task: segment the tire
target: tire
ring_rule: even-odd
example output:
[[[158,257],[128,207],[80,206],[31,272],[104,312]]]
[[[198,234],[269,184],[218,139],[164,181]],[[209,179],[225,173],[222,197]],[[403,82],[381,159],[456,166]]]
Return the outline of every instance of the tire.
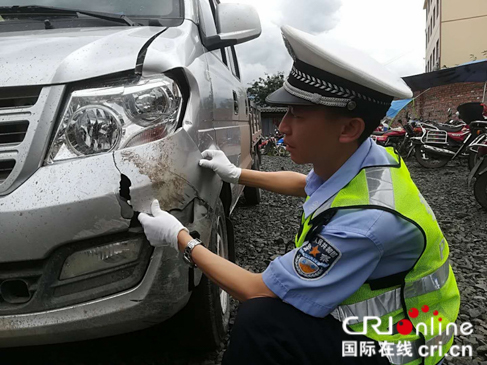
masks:
[[[487,209],[487,173],[484,173],[476,179],[474,187],[474,194],[477,201],[484,209]]]
[[[418,145],[415,150],[415,156],[419,164],[424,167],[429,168],[439,168],[445,166],[449,162],[450,158],[447,156],[443,156],[435,154],[431,154],[423,149],[423,145]]]
[[[290,154],[287,150],[285,146],[281,145],[277,147],[277,156],[282,157],[289,157],[290,155]]]
[[[246,204],[251,205],[257,205],[260,203],[261,199],[261,192],[259,188],[251,187],[245,187],[244,190],[244,195]],[[252,165],[252,170],[259,171],[260,169],[260,159],[258,155],[258,154],[254,157],[254,161]]]
[[[183,317],[187,331],[195,341],[191,342],[191,349],[206,351],[217,349],[225,338],[227,334],[231,309],[230,296],[213,283],[203,274],[200,282],[198,286],[194,288],[192,295],[184,311]],[[227,220],[221,200],[219,198],[215,211],[216,218],[212,230],[210,243],[208,248],[213,252],[227,259],[232,255],[234,248],[229,246],[234,242],[233,237],[229,237],[229,233],[227,229]]]
[[[257,146],[255,147],[256,153],[256,157],[258,161],[260,167],[262,164],[262,153],[261,149]]]

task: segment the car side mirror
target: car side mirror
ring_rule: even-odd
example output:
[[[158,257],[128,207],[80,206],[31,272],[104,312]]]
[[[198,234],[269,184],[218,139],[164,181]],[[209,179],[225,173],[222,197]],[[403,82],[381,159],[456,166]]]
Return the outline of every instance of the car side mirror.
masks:
[[[228,3],[222,3],[217,5],[216,10],[216,21],[218,34],[207,37],[203,41],[206,48],[210,51],[221,48],[243,43],[259,37],[262,31],[260,19],[256,10],[251,6],[246,4]]]

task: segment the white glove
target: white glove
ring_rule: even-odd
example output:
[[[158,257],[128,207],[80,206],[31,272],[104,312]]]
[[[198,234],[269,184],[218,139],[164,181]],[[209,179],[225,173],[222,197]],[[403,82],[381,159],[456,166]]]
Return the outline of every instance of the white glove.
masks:
[[[138,218],[144,229],[145,234],[151,245],[157,247],[170,246],[178,250],[178,235],[182,229],[189,233],[188,229],[183,226],[174,216],[165,211],[161,210],[158,200],[154,200],[151,207],[151,210],[153,217],[143,213],[139,214]]]
[[[208,158],[209,156],[210,160],[202,159],[199,163],[200,166],[211,169],[220,176],[222,180],[229,183],[238,184],[241,173],[241,168],[238,168],[230,162],[226,156],[223,151],[217,150],[205,150],[202,154],[203,158]]]

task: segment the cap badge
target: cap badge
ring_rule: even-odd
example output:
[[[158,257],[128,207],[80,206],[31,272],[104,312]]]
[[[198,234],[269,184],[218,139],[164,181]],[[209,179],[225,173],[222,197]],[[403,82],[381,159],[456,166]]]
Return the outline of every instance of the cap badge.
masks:
[[[356,109],[357,105],[355,101],[351,101],[347,103],[347,109],[350,111],[352,111]]]

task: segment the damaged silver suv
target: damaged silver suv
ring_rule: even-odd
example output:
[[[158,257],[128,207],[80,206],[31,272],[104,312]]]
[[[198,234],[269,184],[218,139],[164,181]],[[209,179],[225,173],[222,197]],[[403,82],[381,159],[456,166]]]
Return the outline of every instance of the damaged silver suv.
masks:
[[[79,2],[71,0],[3,0],[0,9],[0,347],[21,346],[88,339],[138,330],[166,320],[189,304],[199,308],[200,336],[210,346],[217,344],[225,333],[229,316],[229,297],[206,279],[199,270],[189,269],[176,251],[170,248],[151,248],[137,220],[138,212],[150,212],[151,201],[157,199],[215,252],[230,259],[234,258],[233,233],[228,217],[242,192],[242,186],[224,184],[213,172],[196,166],[204,149],[212,148],[222,149],[233,163],[244,168],[258,168],[257,144],[260,134],[241,81],[234,45],[257,38],[261,31],[259,16],[251,7],[234,3],[222,4],[215,0],[90,0]],[[247,190],[246,194],[251,202],[258,203],[258,190]]]

